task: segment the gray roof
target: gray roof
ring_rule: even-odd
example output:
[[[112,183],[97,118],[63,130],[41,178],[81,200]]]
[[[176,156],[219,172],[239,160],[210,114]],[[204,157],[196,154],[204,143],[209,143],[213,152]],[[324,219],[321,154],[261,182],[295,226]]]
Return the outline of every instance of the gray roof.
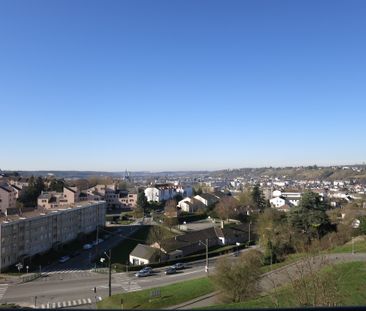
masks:
[[[151,260],[154,256],[159,250],[155,248],[151,247],[147,245],[141,244],[137,244],[136,246],[130,254],[132,256],[149,260]]]
[[[5,184],[1,185],[0,184],[0,188],[8,192],[12,192],[13,191],[11,187],[9,185]]]

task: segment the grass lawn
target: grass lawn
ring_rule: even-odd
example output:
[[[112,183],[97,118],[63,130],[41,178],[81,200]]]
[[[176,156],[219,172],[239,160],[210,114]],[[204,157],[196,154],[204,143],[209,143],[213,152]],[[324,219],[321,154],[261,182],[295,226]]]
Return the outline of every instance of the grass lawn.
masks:
[[[340,295],[340,306],[357,306],[366,305],[366,284],[364,280],[366,279],[366,262],[353,262],[351,263],[343,263],[337,265],[338,271],[337,275],[339,276],[338,283]],[[277,297],[279,305],[275,304],[274,294],[271,294],[247,301],[246,302],[217,305],[209,307],[209,309],[223,309],[248,308],[283,307],[281,308],[290,307],[299,307],[297,304],[290,287],[287,285],[278,289]],[[320,273],[330,269],[330,267],[325,267]]]
[[[161,298],[154,298],[150,299],[150,294],[153,289],[148,289],[140,291],[114,295],[105,299],[97,304],[98,309],[121,309],[121,299],[123,299],[123,309],[154,309],[163,308],[176,305],[203,295],[210,293],[214,291],[214,286],[209,278],[201,278],[199,279],[191,280],[161,287],[160,288]]]
[[[354,251],[357,253],[366,252],[366,239],[365,241],[364,237],[356,237],[354,243]],[[343,245],[339,246],[336,247],[330,250],[330,253],[351,253],[352,251],[352,241],[350,241]]]

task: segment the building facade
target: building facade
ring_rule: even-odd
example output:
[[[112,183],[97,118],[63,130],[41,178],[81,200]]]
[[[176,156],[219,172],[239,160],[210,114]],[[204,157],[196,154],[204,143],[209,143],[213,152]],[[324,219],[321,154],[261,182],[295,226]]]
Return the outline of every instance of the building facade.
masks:
[[[16,192],[10,185],[6,184],[2,184],[1,186],[0,184],[0,212],[5,215],[7,214],[8,209],[12,209],[16,208],[16,198],[17,194]]]
[[[144,192],[148,202],[152,201],[155,202],[159,202],[166,201],[172,199],[178,195],[181,195],[183,198],[192,196],[193,192],[193,191],[192,187],[188,186],[177,185],[169,184],[162,184],[158,185],[153,186],[155,187],[150,187],[146,188]]]
[[[83,202],[76,205],[70,205],[64,208],[55,210],[46,210],[38,209],[18,215],[10,215],[0,217],[0,272],[15,264],[35,255],[44,253],[58,245],[69,242],[77,238],[80,233],[89,233],[96,230],[97,226],[104,226],[105,222],[106,204],[104,201]]]

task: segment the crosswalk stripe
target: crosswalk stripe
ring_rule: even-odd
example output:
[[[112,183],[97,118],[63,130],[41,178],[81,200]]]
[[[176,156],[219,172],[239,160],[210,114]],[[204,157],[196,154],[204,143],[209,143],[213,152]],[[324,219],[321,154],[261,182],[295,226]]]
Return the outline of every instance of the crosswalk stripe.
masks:
[[[82,299],[82,303],[85,304],[87,303],[86,299]]]
[[[8,284],[1,284],[0,287],[0,300],[2,299],[6,292],[8,287]]]
[[[60,308],[62,307],[61,302],[57,302],[57,307]]]
[[[93,301],[89,298],[87,298],[87,301],[90,305],[92,302]]]
[[[56,308],[56,303],[52,303],[52,308]]]
[[[77,301],[80,306],[82,303],[81,299],[77,299],[79,300]]]
[[[68,307],[72,306],[72,302],[70,301],[67,302]]]
[[[67,302],[65,301],[62,302],[63,307],[66,307],[67,306]]]
[[[77,304],[76,300],[73,300],[72,302],[73,306],[76,306]]]

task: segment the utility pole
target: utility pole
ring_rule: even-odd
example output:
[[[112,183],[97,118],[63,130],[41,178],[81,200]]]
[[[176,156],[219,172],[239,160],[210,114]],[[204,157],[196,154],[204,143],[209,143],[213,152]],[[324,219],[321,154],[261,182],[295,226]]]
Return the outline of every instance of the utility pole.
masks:
[[[111,248],[109,251],[109,297],[111,297],[111,266],[112,268],[111,263]]]
[[[108,282],[109,294],[109,298],[111,295],[111,275],[112,273],[111,258],[112,260],[111,255],[112,251],[110,248],[109,252],[109,256],[105,251],[104,253],[108,260],[108,269],[109,271],[108,270],[109,277]],[[105,260],[105,258],[101,258],[100,261],[103,263]]]
[[[97,261],[98,253],[99,235],[99,225],[97,225],[96,236],[96,259]]]
[[[206,239],[206,264],[207,274],[209,273],[209,269],[208,254],[208,239]]]
[[[250,220],[249,225],[249,231],[248,242],[250,243],[248,243],[250,247],[251,235],[251,226],[252,222]]]
[[[206,239],[206,243],[205,243],[200,240],[199,243],[200,244],[201,244],[205,245],[206,249],[206,262],[205,271],[207,274],[207,276],[209,272],[209,268],[208,253],[208,247],[209,243],[208,245],[209,242],[208,241],[210,240]]]

